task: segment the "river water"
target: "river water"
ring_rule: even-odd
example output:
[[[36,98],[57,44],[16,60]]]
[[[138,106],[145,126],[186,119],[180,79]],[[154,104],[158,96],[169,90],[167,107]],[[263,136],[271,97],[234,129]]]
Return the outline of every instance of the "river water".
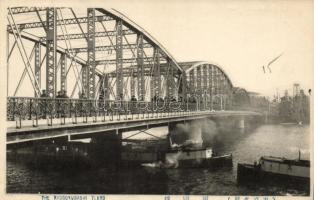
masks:
[[[96,169],[86,170],[72,168],[71,170],[53,170],[53,167],[38,169],[32,168],[19,162],[7,161],[7,193],[51,193],[96,194],[161,194],[230,195],[309,195],[309,191],[304,191],[278,186],[269,185],[257,186],[253,185],[245,186],[236,185],[236,168],[238,162],[243,162],[252,163],[260,157],[266,155],[279,156],[293,159],[297,158],[299,149],[301,150],[303,159],[309,159],[310,131],[309,126],[287,125],[261,125],[259,127],[245,131],[239,129],[224,131],[220,133],[222,138],[216,146],[220,153],[232,153],[233,157],[233,168],[225,169],[221,169],[213,171],[205,169],[117,169],[101,167]],[[160,134],[164,134],[164,131],[159,130]]]

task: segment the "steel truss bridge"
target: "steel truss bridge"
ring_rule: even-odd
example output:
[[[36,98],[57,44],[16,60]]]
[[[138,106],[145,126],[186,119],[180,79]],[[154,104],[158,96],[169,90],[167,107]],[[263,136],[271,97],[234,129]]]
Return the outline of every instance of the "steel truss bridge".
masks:
[[[88,8],[84,10],[76,10],[66,7],[14,7],[8,8],[7,25],[7,117],[8,124],[13,123],[14,131],[29,126],[36,128],[43,123],[52,129],[54,124],[62,125],[68,122],[74,124],[78,123],[78,118],[83,118],[82,123],[102,121],[129,120],[134,116],[147,115],[156,118],[174,115],[187,116],[203,111],[207,113],[211,110],[232,110],[233,84],[221,66],[207,62],[178,62],[158,41],[142,28],[126,16],[116,10],[97,8]]]

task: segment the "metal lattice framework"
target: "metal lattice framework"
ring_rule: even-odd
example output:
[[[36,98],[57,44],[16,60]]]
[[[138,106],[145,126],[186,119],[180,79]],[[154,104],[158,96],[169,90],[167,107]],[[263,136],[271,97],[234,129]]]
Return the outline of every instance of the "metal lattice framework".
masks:
[[[140,100],[149,101],[153,98],[170,96],[177,99],[181,95],[178,89],[183,83],[182,79],[184,72],[180,66],[164,47],[142,28],[122,14],[113,9],[91,8],[85,10],[75,10],[71,8],[61,8],[51,7],[44,8],[26,7],[9,8],[8,17],[9,23],[7,27],[8,37],[8,64],[14,62],[13,57],[23,56],[24,62],[24,71],[17,85],[9,79],[8,96],[51,97],[49,98],[64,97],[94,99],[104,98],[109,99],[129,100],[133,97]],[[21,90],[26,73],[31,81],[33,91],[26,94],[26,90]],[[26,49],[18,55],[15,46]],[[23,62],[16,65],[23,68]],[[11,87],[16,89],[13,95]],[[33,49],[28,49],[31,42]],[[34,56],[34,63],[30,62]],[[42,51],[43,46],[47,51]],[[13,65],[11,64],[10,72]]]
[[[8,9],[8,24],[7,28],[8,42],[7,46],[8,58],[8,71],[23,71],[19,79],[8,75],[8,97],[13,100],[17,97],[45,98],[68,98],[73,99],[100,100],[149,101],[160,99],[171,101],[197,102],[198,105],[203,105],[202,109],[224,109],[232,99],[232,90],[233,86],[229,78],[220,66],[207,62],[194,62],[178,63],[161,44],[142,28],[122,14],[115,10],[96,8],[88,8],[84,10],[74,10],[70,8],[58,8],[54,7],[42,8],[34,8],[19,7]],[[26,84],[24,80],[27,74],[31,84],[27,89],[19,89]],[[45,113],[54,112],[57,105],[51,105]],[[19,67],[24,70],[13,69],[13,67]],[[22,58],[22,62],[18,62],[18,58]],[[43,104],[47,101],[38,101]]]
[[[164,47],[146,31],[124,15],[114,9],[91,8],[76,10],[69,8],[62,8],[50,7],[46,8],[26,7],[8,8],[7,43],[7,67],[8,71],[7,106],[7,119],[12,121],[37,119],[49,119],[51,125],[54,118],[73,118],[75,123],[78,116],[86,119],[92,116],[96,118],[101,115],[104,121],[115,113],[120,121],[120,113],[124,113],[127,120],[129,114],[146,114],[154,116],[161,113],[198,111],[219,110],[229,109],[233,99],[233,85],[230,79],[221,66],[208,62],[190,62],[178,63]]]
[[[228,105],[225,104],[231,104],[232,97],[233,85],[229,77],[219,65],[208,62],[185,62],[180,64],[185,71],[188,76],[186,80],[187,80],[186,87],[186,94],[191,101],[202,101],[205,107],[210,108],[224,108]]]

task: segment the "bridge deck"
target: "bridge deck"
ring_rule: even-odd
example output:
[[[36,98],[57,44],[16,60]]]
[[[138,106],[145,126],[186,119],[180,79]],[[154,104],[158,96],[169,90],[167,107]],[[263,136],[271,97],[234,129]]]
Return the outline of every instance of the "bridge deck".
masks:
[[[70,119],[66,119],[67,123],[62,125],[60,123],[51,125],[53,126],[43,125],[39,125],[38,127],[28,126],[24,126],[18,129],[13,127],[8,127],[7,132],[7,144],[11,144],[15,143],[59,137],[71,136],[78,137],[85,137],[87,135],[110,131],[128,131],[137,129],[141,128],[146,129],[159,126],[165,126],[172,122],[179,122],[200,119],[207,117],[237,116],[255,116],[260,115],[260,113],[244,111],[218,111],[214,112],[208,111],[196,111],[198,112],[180,113],[165,113],[157,115],[147,115],[133,116],[133,120],[131,115],[120,116],[120,121],[118,118],[114,118],[111,122],[108,118],[104,123],[99,118],[97,122],[93,122],[91,117],[88,119],[87,123],[82,123],[82,119],[77,124],[73,124]]]

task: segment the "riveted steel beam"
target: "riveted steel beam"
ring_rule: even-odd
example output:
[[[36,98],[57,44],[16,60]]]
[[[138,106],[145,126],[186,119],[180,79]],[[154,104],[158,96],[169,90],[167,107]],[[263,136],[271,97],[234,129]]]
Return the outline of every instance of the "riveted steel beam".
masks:
[[[115,46],[109,45],[105,46],[99,46],[95,47],[95,51],[97,52],[98,51],[115,51]],[[84,47],[80,48],[75,48],[69,49],[69,52],[74,53],[82,53],[87,52],[88,48]],[[135,49],[137,48],[137,44],[126,44],[121,46],[123,47],[121,48],[126,49]],[[152,45],[148,43],[144,43],[143,46],[143,48],[152,48]]]
[[[107,64],[109,65],[114,64],[116,63],[116,59],[112,59],[108,60],[98,60],[96,61],[96,65],[100,65]],[[121,59],[122,62],[126,64],[132,64],[137,62],[137,58],[124,58],[126,59]],[[152,57],[144,57],[143,60],[144,63],[149,64],[147,63],[152,63],[154,60],[154,58]],[[162,58],[159,60],[164,62],[165,60],[166,59]]]
[[[85,39],[85,33],[78,33],[76,34],[67,34],[66,36],[64,35],[59,35],[57,36],[57,40],[67,40],[81,39]],[[114,36],[118,33],[115,31],[108,31],[106,32],[95,32],[95,37],[103,37]],[[123,35],[129,35],[136,34],[131,30],[123,30],[121,31]],[[40,37],[40,41],[44,41],[47,39],[44,37]]]
[[[203,88],[203,92],[206,92],[207,95],[208,89],[208,65],[204,64],[202,67],[203,76],[202,77]]]
[[[46,90],[48,97],[55,97],[56,95],[56,84],[57,80],[56,75],[57,55],[56,51],[57,45],[56,34],[57,36],[57,28],[56,24],[57,18],[56,8],[48,8],[46,12],[47,22],[47,26],[46,24],[47,29],[46,38]]]
[[[138,44],[137,53],[137,60],[138,72],[137,76],[138,84],[138,99],[140,100],[144,100],[145,98],[145,83],[144,68],[144,64],[143,41],[143,36],[142,34],[138,34],[137,37],[137,46]]]
[[[88,23],[88,17],[82,17],[80,18],[72,18],[61,20],[57,20],[56,22],[56,26],[65,25],[77,24],[79,21],[80,25],[82,23]],[[43,21],[41,22],[37,22],[23,23],[17,24],[18,29],[21,30],[36,28],[41,28],[47,25],[47,21]],[[95,22],[99,22],[108,21],[114,20],[112,18],[108,16],[103,15],[101,16],[95,16]],[[8,25],[8,30],[10,30],[10,28]],[[36,11],[34,7],[34,12]],[[38,11],[40,11],[39,9]]]
[[[66,60],[66,56],[65,54],[61,54],[60,61],[60,80],[61,90],[62,92],[66,92],[67,88],[67,81],[66,77],[67,67]]]
[[[87,72],[88,70],[88,85],[86,89],[87,89],[87,97],[92,99],[95,98],[95,67],[96,69],[95,60],[95,9],[91,8],[88,8],[87,11],[88,18],[87,27],[87,39],[88,37],[87,44],[87,50],[88,48],[87,55],[87,65],[89,66]]]
[[[189,81],[190,91],[192,94],[195,93],[195,76],[194,69],[192,69],[191,71],[190,69],[189,76]]]
[[[39,89],[41,86],[41,44],[37,42],[35,44],[35,55],[34,59],[35,73],[35,77],[37,81]],[[37,94],[35,91],[35,96],[36,98]]]
[[[196,87],[197,89],[196,90],[198,94],[201,94],[202,86],[202,77],[201,70],[201,66],[197,66],[196,73],[196,82],[197,86]]]
[[[161,93],[161,76],[160,55],[159,51],[160,52],[159,48],[154,48],[154,64],[152,78],[153,80],[151,82],[151,91],[152,97],[159,97]]]
[[[116,33],[117,31],[116,38],[116,75],[117,73],[116,80],[116,97],[118,100],[123,98],[123,57],[123,24],[122,20],[117,20],[116,23]]]
[[[12,14],[20,14],[25,13],[36,12],[36,10],[39,11],[44,11],[48,8],[44,7],[39,8],[41,7],[12,7],[11,10]]]
[[[135,72],[134,74],[135,69],[133,68],[128,68],[128,72],[127,76],[130,76],[130,92],[131,98],[134,98],[135,96]],[[125,75],[125,73],[122,74]]]
[[[173,98],[174,96],[175,88],[174,73],[174,69],[171,65],[171,63],[169,59],[168,59],[167,63],[169,71],[167,78],[167,84],[166,93],[168,98]]]

